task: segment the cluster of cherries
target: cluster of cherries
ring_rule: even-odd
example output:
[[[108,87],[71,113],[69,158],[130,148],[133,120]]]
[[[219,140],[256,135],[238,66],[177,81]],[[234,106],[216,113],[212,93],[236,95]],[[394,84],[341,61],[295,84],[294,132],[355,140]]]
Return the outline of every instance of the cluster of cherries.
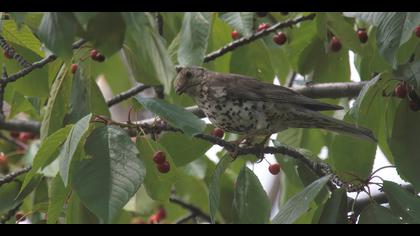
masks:
[[[98,62],[104,62],[106,58],[106,57],[97,50],[96,49],[92,49],[89,53],[91,59]],[[71,66],[71,73],[75,74],[74,73],[76,72],[78,68],[78,64],[74,63]]]
[[[166,160],[166,156],[165,152],[158,150],[160,151],[155,152],[155,153],[153,157],[153,161],[156,165],[157,168],[160,173],[168,173],[170,170],[170,163]]]
[[[280,171],[281,167],[278,163],[272,164],[269,163],[269,169],[268,167],[269,172],[273,175],[277,175]],[[224,135],[224,131],[222,129],[218,128],[214,128],[211,133],[212,136],[222,139]]]
[[[399,98],[404,99],[408,98],[410,108],[414,111],[419,111],[420,109],[420,99],[419,97],[411,86],[409,86],[406,82],[402,81],[404,82],[399,82],[395,88],[394,89],[394,93],[393,95]]]
[[[281,32],[277,32],[273,38],[273,42],[277,44],[278,45],[282,45],[286,43],[287,39],[287,37],[285,33]],[[258,25],[257,32],[259,32],[269,28],[270,26],[270,25],[266,23],[262,23]],[[237,31],[235,30],[231,32],[231,36],[233,40],[235,40],[241,37],[240,33]]]
[[[132,224],[157,224],[167,217],[166,216],[168,215],[166,214],[166,210],[162,207],[160,207],[157,211],[157,212],[153,214],[148,218],[147,222],[142,219],[143,218],[138,217],[134,217],[131,221]]]

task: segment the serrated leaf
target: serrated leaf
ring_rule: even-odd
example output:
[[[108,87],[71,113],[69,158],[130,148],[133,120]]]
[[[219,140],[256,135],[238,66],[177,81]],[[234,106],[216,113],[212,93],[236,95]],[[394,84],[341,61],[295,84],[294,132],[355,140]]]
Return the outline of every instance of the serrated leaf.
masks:
[[[396,54],[400,46],[409,40],[412,35],[415,28],[420,22],[420,13],[414,12],[360,12],[356,13],[347,13],[346,15],[351,17],[355,17],[359,19],[363,20],[374,25],[378,27],[376,36],[377,40],[377,44],[380,52],[385,59],[386,59],[395,69],[397,65]]]
[[[68,187],[66,188],[59,174],[57,174],[52,181],[49,192],[49,200],[48,209],[47,214],[48,212],[47,224],[53,224],[57,223],[59,217],[62,211],[67,197],[70,192],[70,188]]]
[[[126,43],[124,50],[128,64],[135,79],[140,82],[147,84],[153,84],[157,81],[160,81],[164,86],[164,90],[168,95],[172,85],[172,81],[176,75],[175,69],[162,38],[159,36],[154,27],[154,18],[148,13],[139,12],[135,13],[122,13],[127,26]]]
[[[200,66],[203,62],[204,58],[207,48],[208,41],[210,33],[212,13],[208,12],[186,12],[184,15],[183,24],[180,33],[180,43],[178,51],[178,62],[182,65],[198,65]]]
[[[224,156],[219,162],[216,167],[211,178],[209,185],[209,204],[210,214],[211,220],[213,224],[216,222],[216,216],[219,210],[220,198],[220,180],[222,175],[229,166],[231,163],[230,157],[228,156]]]
[[[95,48],[99,49],[100,52],[107,56],[110,56],[114,53],[121,49],[124,39],[126,26],[123,18],[120,12],[101,12],[94,15],[96,16],[89,19],[86,32],[86,38],[93,43]]]
[[[192,136],[200,133],[204,130],[206,126],[205,122],[201,120],[196,116],[190,112],[178,106],[171,104],[169,104],[162,100],[153,98],[144,98],[138,95],[134,98],[146,108],[155,114],[159,116],[165,120],[171,125],[182,130],[186,134]]]
[[[403,223],[409,223],[420,224],[420,197],[409,192],[397,184],[389,181],[384,181],[383,185],[383,189],[386,195],[388,200],[391,207],[392,212],[402,218]]]
[[[255,12],[221,12],[219,17],[225,22],[231,26],[232,28],[236,30],[244,36],[248,36],[252,34],[252,30],[254,17]]]
[[[41,40],[46,46],[49,49],[57,55],[66,58],[70,58],[72,54],[72,44],[77,30],[79,26],[77,21],[73,14],[69,12],[46,12],[43,17],[41,23],[39,27],[38,34]]]
[[[245,224],[261,224],[268,223],[271,210],[271,205],[269,200],[257,176],[250,170],[245,166],[244,166],[240,172],[236,182],[234,199],[233,203],[234,223]]]
[[[56,153],[60,146],[66,139],[72,127],[73,126],[69,125],[57,131],[51,135],[46,138],[41,144],[34,158],[32,165],[32,169],[26,175],[24,181],[22,185],[22,189],[25,187],[40,169],[46,166],[53,161],[54,155],[52,154]]]
[[[72,176],[72,186],[86,207],[107,223],[111,221],[137,191],[143,181],[146,174],[144,165],[138,157],[139,152],[126,132],[117,126],[105,126],[94,130],[87,140],[85,146],[86,154],[91,158],[76,162]]]
[[[294,222],[303,214],[307,211],[309,205],[329,180],[331,176],[327,175],[315,181],[309,185],[302,191],[294,196],[289,201],[285,203],[285,205],[280,207],[278,214],[273,218],[272,223],[279,224],[290,224]]]
[[[17,206],[20,202],[19,202],[15,200],[17,195],[18,195],[20,187],[21,187],[21,183],[20,183],[16,181],[12,181],[14,182],[6,183],[0,187],[0,200],[1,198],[0,205],[0,212],[4,212],[9,210]]]
[[[363,210],[360,215],[359,219],[358,224],[400,224],[402,223],[398,217],[392,213],[389,209],[379,205],[375,204],[371,204],[366,207]]]
[[[60,167],[59,171],[65,185],[66,187],[69,182],[69,173],[72,160],[76,152],[80,145],[83,145],[89,130],[92,114],[89,114],[81,119],[72,127],[68,136],[60,151],[60,153],[58,157],[59,161],[59,165]]]
[[[330,27],[329,27],[333,34],[338,37],[341,42],[346,46],[356,53],[360,53],[361,51],[361,43],[356,33],[353,28],[353,25],[346,21],[342,14],[340,13],[327,13],[327,22]]]
[[[79,197],[74,193],[72,193],[72,194],[68,201],[66,211],[66,224],[96,224],[100,223],[100,221],[93,213],[89,211],[86,207],[81,201]]]
[[[23,24],[20,28],[14,21],[8,20],[3,22],[1,31],[3,36],[5,40],[29,49],[41,57],[44,57],[45,53],[41,50],[41,42],[35,36],[29,28],[28,26],[24,25]]]
[[[413,163],[417,163],[420,159],[418,153],[420,150],[420,141],[418,138],[418,134],[420,131],[420,126],[418,122],[420,118],[420,114],[410,109],[407,101],[402,101],[395,112],[395,117],[392,129],[392,133],[388,140],[389,147],[392,153],[397,170],[401,177],[412,183],[417,190],[420,189],[420,175],[418,169]]]
[[[68,108],[68,101],[71,89],[71,82],[70,78],[69,73],[63,65],[58,73],[54,82],[50,90],[50,95],[44,112],[43,119],[41,124],[40,135],[41,140],[45,139],[45,138],[59,129],[63,126],[63,121]]]
[[[170,154],[174,161],[178,167],[185,165],[203,156],[205,153],[213,144],[203,140],[197,139],[192,139],[188,136],[183,134],[175,133],[171,133],[167,132],[159,139],[159,143],[166,148],[166,149]],[[188,143],[188,145],[184,144]]]
[[[318,223],[323,224],[343,224],[347,223],[347,211],[348,213],[347,204],[347,195],[345,190],[343,189],[338,189],[334,191],[333,191],[330,197],[327,201],[324,206]]]

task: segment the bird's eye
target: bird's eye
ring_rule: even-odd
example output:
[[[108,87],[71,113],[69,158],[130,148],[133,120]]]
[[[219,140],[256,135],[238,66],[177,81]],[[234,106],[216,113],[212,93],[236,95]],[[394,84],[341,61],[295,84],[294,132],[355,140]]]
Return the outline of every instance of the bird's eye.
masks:
[[[187,71],[185,75],[186,75],[186,78],[192,78],[193,75],[191,71]]]

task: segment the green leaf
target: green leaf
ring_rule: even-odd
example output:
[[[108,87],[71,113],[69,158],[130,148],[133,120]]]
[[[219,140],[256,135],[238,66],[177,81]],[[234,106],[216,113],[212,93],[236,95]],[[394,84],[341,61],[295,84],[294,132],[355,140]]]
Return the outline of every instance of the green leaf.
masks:
[[[27,15],[27,12],[9,12],[10,15],[14,20],[17,24],[18,25],[18,29],[20,29],[21,28],[23,23],[24,23],[25,16]]]
[[[402,101],[395,112],[395,119],[393,125],[391,137],[387,140],[392,153],[397,170],[401,177],[412,183],[417,190],[420,190],[420,174],[417,167],[412,163],[417,163],[420,161],[420,157],[418,154],[420,150],[420,141],[418,137],[420,130],[420,126],[419,122],[420,117],[420,113],[412,111],[409,107],[407,101]]]
[[[90,158],[75,163],[74,170],[72,177],[72,186],[86,207],[106,222],[110,222],[137,191],[142,183],[146,174],[144,165],[138,157],[139,152],[125,131],[116,126],[105,126],[100,128],[95,129],[88,138],[85,145],[86,153]]]
[[[244,166],[240,172],[236,182],[235,192],[233,204],[234,219],[234,223],[245,224],[261,224],[268,223],[270,215],[271,209],[271,205],[269,200],[257,176],[250,170],[245,166]]]
[[[70,96],[71,88],[71,81],[69,71],[68,72],[63,65],[58,73],[54,82],[50,90],[50,95],[46,106],[41,125],[40,135],[42,140],[59,129],[63,127],[63,121],[68,108],[68,100]]]
[[[347,204],[347,195],[345,190],[343,189],[338,189],[334,191],[333,190],[332,194],[324,206],[318,223],[325,224],[343,224],[347,223],[347,211],[348,213]]]
[[[403,65],[397,68],[398,69],[393,72],[393,74],[397,80],[407,81],[410,84],[417,90],[415,91],[420,91],[420,62],[418,59],[417,61]]]
[[[315,181],[309,185],[302,191],[290,199],[284,206],[280,207],[278,214],[273,218],[272,223],[279,224],[290,224],[296,221],[300,216],[306,212],[310,204],[329,180],[331,176],[329,175],[321,178]]]
[[[254,17],[254,12],[221,12],[219,17],[237,31],[243,36],[248,36],[252,34],[252,30]]]
[[[17,206],[20,202],[16,201],[15,199],[19,192],[21,185],[19,182],[15,181],[12,182],[3,184],[0,189],[0,200],[1,198],[0,205],[0,212],[4,212],[9,210],[12,209]]]
[[[99,13],[97,12],[74,12],[74,15],[75,17],[78,21],[82,28],[86,31],[88,26],[88,24],[92,18],[93,18]]]
[[[58,219],[62,212],[67,197],[70,192],[70,188],[68,187],[66,188],[59,174],[57,174],[52,181],[49,192],[50,196],[49,195],[48,213],[47,224],[53,224],[57,223]]]
[[[198,139],[192,139],[188,136],[183,134],[175,133],[171,133],[167,132],[159,139],[159,143],[166,148],[166,149],[170,154],[174,161],[178,167],[185,165],[203,156],[206,152],[212,145],[212,144],[206,141]],[[188,143],[188,145],[184,144]]]
[[[86,207],[81,201],[77,194],[73,193],[69,199],[67,204],[66,213],[66,224],[98,224],[99,220],[93,213],[89,211]]]
[[[180,43],[178,51],[178,60],[181,65],[201,65],[203,61],[206,51],[211,27],[211,23],[212,13],[208,12],[185,12],[182,27],[180,33]]]
[[[371,204],[364,208],[360,215],[359,219],[358,224],[401,224],[401,223],[400,219],[389,210],[389,209],[379,205],[375,204]]]
[[[40,169],[46,166],[52,162],[54,157],[57,157],[53,154],[56,153],[60,146],[66,139],[73,126],[69,125],[57,131],[51,135],[46,138],[42,143],[36,154],[32,165],[32,169],[26,175],[24,181],[22,185],[22,189],[26,187],[27,185]]]
[[[146,168],[146,176],[144,180],[144,185],[147,192],[150,197],[155,200],[163,202],[167,202],[171,193],[171,189],[176,179],[177,173],[176,165],[172,160],[171,156],[165,149],[165,148],[158,143],[152,140],[141,137],[138,137],[136,144],[138,149],[141,154],[140,158],[143,162]],[[158,150],[164,151],[166,154],[166,159],[170,165],[170,171],[167,173],[160,173],[157,168],[155,162],[154,164],[153,159],[154,153]]]
[[[5,40],[29,49],[41,57],[44,57],[45,53],[41,50],[41,43],[35,36],[29,28],[28,26],[24,25],[23,25],[19,28],[17,24],[13,21],[9,20],[3,22],[1,31],[3,36]]]
[[[93,17],[89,19],[86,32],[87,32],[86,38],[93,42],[95,48],[98,48],[100,52],[107,56],[110,56],[114,53],[121,49],[124,39],[126,26],[123,18],[121,13],[115,12],[100,12]]]
[[[26,186],[22,187],[18,195],[17,195],[15,200],[18,202],[19,202],[23,201],[26,197],[36,189],[41,182],[43,178],[44,177],[40,174],[36,174],[28,183]]]
[[[258,40],[251,44],[238,48],[232,52],[230,64],[230,72],[233,73],[245,75],[260,79],[260,80],[272,83],[273,79],[274,81],[275,73],[270,59],[269,50],[270,50],[267,46],[262,40]]]
[[[92,117],[91,113],[78,121],[72,128],[60,152],[59,156],[60,174],[66,187],[69,180],[69,173],[72,160],[74,157],[79,146],[83,145],[89,132],[91,117]]]
[[[356,175],[357,176],[363,179],[368,177],[372,170],[374,160],[377,147],[375,143],[367,140],[342,134],[337,134],[329,146],[330,155],[329,155],[333,168],[343,177],[353,181]],[[384,97],[382,96],[382,92],[388,80],[386,76],[381,75],[372,80],[363,88],[350,111],[345,116],[343,120],[347,122],[352,123],[358,126],[370,129],[377,136],[384,123],[384,116],[383,116],[385,109]],[[356,149],[353,147],[359,147]]]
[[[392,212],[402,218],[404,223],[411,223],[420,224],[420,199],[418,196],[411,193],[397,184],[389,181],[384,181],[383,188],[388,200],[391,207]]]
[[[78,69],[74,75],[73,78],[71,94],[69,108],[69,114],[65,118],[66,123],[75,123],[83,117],[90,113],[97,115],[102,115],[107,117],[111,116],[107,105],[103,96],[94,79],[87,76],[83,66],[79,65]]]
[[[136,13],[122,13],[127,26],[126,43],[124,50],[129,66],[134,77],[138,81],[147,84],[154,84],[153,81],[160,81],[164,86],[165,93],[169,94],[172,86],[172,81],[176,75],[175,69],[165,45],[162,39],[158,34],[154,25],[154,18],[149,13],[140,12]]]
[[[220,180],[222,175],[229,166],[231,164],[231,160],[229,156],[225,155],[222,159],[221,158],[215,169],[211,178],[209,185],[209,201],[210,215],[212,223],[214,224],[216,220],[216,216],[219,210],[220,198]]]
[[[69,12],[45,12],[38,30],[38,35],[47,48],[57,55],[66,58],[70,58],[72,54],[72,44],[77,30],[79,26],[77,21],[73,14]]]
[[[205,122],[201,120],[193,114],[185,109],[172,104],[169,104],[160,99],[148,98],[144,98],[138,95],[134,98],[147,109],[159,116],[165,120],[171,125],[182,130],[185,134],[193,136],[200,133],[204,130],[206,126]]]
[[[395,68],[397,66],[397,62],[396,55],[399,47],[409,40],[413,33],[413,29],[419,24],[420,20],[420,14],[416,12],[361,12],[357,13],[350,13],[345,15],[355,17],[362,20],[372,24],[378,27],[376,36],[377,40],[377,44],[380,52],[385,59]]]

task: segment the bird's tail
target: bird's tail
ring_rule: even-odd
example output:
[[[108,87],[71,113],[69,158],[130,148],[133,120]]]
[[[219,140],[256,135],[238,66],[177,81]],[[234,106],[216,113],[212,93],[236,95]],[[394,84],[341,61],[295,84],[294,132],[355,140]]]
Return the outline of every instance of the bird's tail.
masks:
[[[342,133],[346,133],[352,135],[370,140],[370,141],[377,142],[377,140],[372,131],[369,129],[361,127],[358,127],[353,124],[340,120],[330,117],[318,113],[319,122],[317,124],[318,128],[322,128],[330,131]]]

